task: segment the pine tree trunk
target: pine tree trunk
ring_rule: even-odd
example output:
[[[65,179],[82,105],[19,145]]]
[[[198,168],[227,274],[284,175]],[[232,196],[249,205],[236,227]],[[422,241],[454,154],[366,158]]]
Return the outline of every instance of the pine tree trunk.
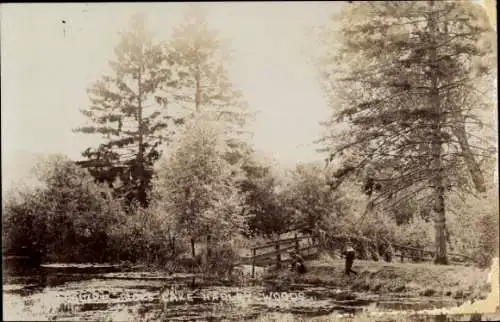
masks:
[[[435,244],[436,249],[435,264],[447,264],[446,236],[445,232],[446,228],[445,205],[443,179],[443,173],[441,157],[442,155],[441,129],[442,115],[440,98],[438,88],[438,68],[436,40],[433,37],[432,41],[433,45],[430,50],[430,56],[432,76],[431,75],[432,87],[430,95],[430,104],[436,115],[434,120],[435,122],[434,135],[432,143],[432,150],[433,164],[432,169],[435,174],[433,185],[434,187],[434,200]],[[431,35],[435,35],[438,31],[437,25],[435,19],[435,13],[431,12],[429,19],[429,27]],[[430,5],[432,10],[435,1],[431,1]]]
[[[445,210],[444,193],[444,189],[441,185],[441,187],[435,189],[435,205],[434,209],[435,215],[435,237],[436,251],[435,264],[448,264],[447,252],[446,245],[447,238],[446,237],[446,223]]]

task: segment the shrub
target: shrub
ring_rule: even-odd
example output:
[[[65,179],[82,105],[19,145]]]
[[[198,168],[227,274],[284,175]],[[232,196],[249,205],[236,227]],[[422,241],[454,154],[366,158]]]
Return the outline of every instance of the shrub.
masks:
[[[491,261],[494,257],[498,257],[499,245],[499,218],[497,213],[489,212],[480,217],[479,222],[479,239],[478,250],[475,258],[478,264],[482,267],[488,267],[491,265]]]
[[[498,188],[495,186],[489,189],[483,196],[478,197],[470,196],[463,200],[456,198],[452,199],[450,203],[450,217],[449,221],[450,241],[450,247],[452,251],[470,256],[481,266],[489,266],[492,258],[498,255],[498,229],[499,225],[498,208]]]
[[[113,255],[112,257],[114,261],[121,261],[140,262],[152,264],[164,265],[186,250],[186,243],[180,237],[170,233],[165,227],[161,216],[152,209],[145,209],[138,207],[132,207],[127,215],[122,216],[118,224],[110,228],[108,232],[110,240],[110,251]]]
[[[230,272],[232,268],[238,259],[238,252],[234,245],[231,241],[223,241],[222,243],[218,243],[211,251],[211,255],[208,263],[210,272],[226,273]]]
[[[28,254],[37,254],[42,260],[57,261],[104,261],[107,257],[107,228],[116,224],[117,215],[121,210],[121,205],[118,200],[114,200],[108,188],[95,183],[88,172],[76,166],[72,161],[60,156],[54,156],[43,162],[35,169],[42,186],[20,192],[19,197],[6,200],[3,205],[3,217],[5,245],[3,250],[15,254],[26,255],[26,249]]]
[[[410,220],[408,224],[401,225],[396,227],[394,237],[394,242],[401,244],[404,246],[419,248],[423,247],[424,248],[432,246],[434,241],[434,224],[430,221],[428,222],[421,218],[416,216]]]

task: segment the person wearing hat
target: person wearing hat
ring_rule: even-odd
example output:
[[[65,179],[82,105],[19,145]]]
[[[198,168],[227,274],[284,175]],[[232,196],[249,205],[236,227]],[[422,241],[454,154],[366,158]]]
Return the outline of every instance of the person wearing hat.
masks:
[[[355,251],[352,243],[349,239],[346,244],[346,247],[344,251],[345,259],[346,259],[345,264],[345,274],[348,275],[351,273],[357,274],[357,272],[353,271],[352,268],[355,256]]]

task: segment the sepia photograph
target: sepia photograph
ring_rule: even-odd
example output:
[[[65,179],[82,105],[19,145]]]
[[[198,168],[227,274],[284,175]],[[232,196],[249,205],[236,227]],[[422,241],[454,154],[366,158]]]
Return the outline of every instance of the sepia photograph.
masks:
[[[496,0],[415,1],[246,1],[91,3],[0,3],[2,252],[3,321],[238,321],[397,322],[500,321],[499,218]]]

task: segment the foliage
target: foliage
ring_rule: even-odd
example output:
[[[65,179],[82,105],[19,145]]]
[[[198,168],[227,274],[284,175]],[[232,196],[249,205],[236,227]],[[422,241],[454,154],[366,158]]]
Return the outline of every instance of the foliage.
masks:
[[[450,233],[450,244],[453,251],[459,253],[467,255],[473,258],[482,266],[489,266],[492,258],[498,255],[499,218],[498,217],[499,210],[498,205],[498,187],[495,185],[488,189],[486,194],[478,197],[470,196],[462,200],[457,195],[453,200],[451,210],[449,231]]]
[[[401,245],[406,246],[418,248],[432,249],[432,247],[434,244],[434,237],[432,233],[433,227],[433,223],[425,220],[419,217],[414,217],[408,224],[396,226],[394,237],[395,242]]]
[[[117,215],[122,212],[120,201],[113,198],[110,190],[94,182],[88,172],[78,167],[71,161],[63,157],[55,156],[38,165],[36,170],[39,178],[43,185],[30,191],[22,192],[20,198],[5,201],[3,212],[4,251],[32,256],[37,253],[45,260],[60,261],[99,261],[106,260],[109,255],[107,245],[108,241],[107,230],[117,223]]]
[[[431,214],[444,223],[445,208],[449,222],[446,236],[452,251],[467,254],[484,266],[498,253],[498,198],[495,187],[484,175],[490,168],[495,149],[487,137],[493,135],[485,120],[494,108],[488,101],[494,72],[488,65],[495,52],[491,29],[480,22],[484,15],[478,7],[460,2],[386,2],[382,3],[355,3],[345,10],[338,39],[326,32],[325,42],[337,41],[337,51],[328,50],[320,67],[323,84],[333,112],[332,118],[325,123],[327,134],[322,141],[335,168],[313,163],[300,165],[285,175],[279,174],[273,164],[259,160],[249,143],[245,143],[251,114],[243,96],[229,79],[230,51],[225,41],[207,24],[206,12],[192,5],[166,46],[153,41],[143,16],[135,15],[116,48],[116,61],[110,63],[113,75],[106,75],[89,89],[91,106],[82,112],[92,123],[75,131],[102,135],[105,141],[96,149],[89,148],[83,154],[88,160],[77,164],[58,156],[38,166],[37,173],[42,185],[5,200],[3,204],[4,251],[60,261],[143,261],[163,265],[185,253],[190,241],[195,262],[194,242],[207,242],[207,268],[217,271],[229,270],[241,247],[236,241],[244,234],[256,239],[286,232],[293,227],[306,227],[305,233],[315,228],[334,236],[354,236],[416,247],[429,247],[435,239],[431,235]],[[170,121],[181,129],[175,138]],[[173,117],[175,108],[181,113]]]
[[[342,215],[335,195],[326,184],[329,174],[321,164],[313,163],[308,164],[299,164],[290,174],[290,183],[282,190],[283,197],[288,208],[293,208],[294,222],[297,227],[307,227],[311,228],[317,225],[323,226],[323,221],[330,217],[336,218]]]
[[[134,205],[125,212],[122,200],[116,198],[109,187],[96,183],[89,173],[66,158],[55,156],[37,165],[35,170],[42,185],[31,190],[20,191],[18,197],[5,200],[3,207],[4,252],[17,255],[37,257],[41,255],[41,260],[48,261],[98,262],[103,261],[118,262],[122,261],[164,264],[185,250],[186,244],[182,237],[171,234],[165,221],[166,216],[153,207],[146,209]]]
[[[449,169],[448,183],[456,188],[467,182],[466,178],[454,185],[462,163],[454,157],[462,151],[455,144],[460,138],[453,140],[453,127],[466,124],[469,132],[480,125],[474,114],[474,109],[451,100],[455,95],[464,94],[464,89],[485,85],[477,82],[478,78],[489,78],[491,71],[480,68],[483,72],[479,74],[472,73],[473,65],[465,71],[461,59],[469,61],[479,57],[488,58],[492,54],[486,27],[480,25],[480,12],[474,6],[470,11],[470,17],[474,22],[473,26],[460,26],[469,33],[453,35],[450,31],[432,31],[428,25],[431,15],[443,11],[438,23],[454,26],[461,23],[465,10],[463,3],[442,3],[431,8],[426,2],[413,3],[361,3],[350,6],[346,14],[341,35],[341,47],[335,55],[328,53],[321,68],[325,78],[325,89],[331,100],[332,107],[335,111],[331,123],[346,122],[351,126],[338,137],[325,137],[325,144],[330,146],[329,150],[334,155],[345,151],[360,168],[367,168],[364,175],[377,178],[384,190],[379,199],[391,199],[400,189],[409,190],[413,186],[426,181],[428,170],[418,168],[433,158],[424,142],[431,142],[435,117],[432,111],[426,111],[422,104],[428,101],[429,59],[420,49],[421,44],[434,37],[440,40],[438,63],[435,67],[443,77],[440,81],[443,93],[439,100],[446,100],[446,109],[441,114],[458,113],[459,109],[471,121],[443,120],[441,126],[441,141],[449,147],[443,153],[443,167]],[[487,105],[483,97],[476,97],[472,89],[468,95],[476,104],[478,110]],[[474,155],[492,155],[478,147]],[[334,72],[339,75],[333,89]],[[451,59],[446,65],[440,61]],[[407,198],[395,198],[394,201]]]
[[[91,172],[99,181],[113,184],[116,191],[127,198],[130,203],[137,201],[143,206],[147,205],[147,193],[150,189],[153,163],[158,159],[161,153],[160,147],[163,142],[167,141],[171,133],[167,131],[168,121],[171,117],[166,114],[166,98],[159,94],[160,87],[171,78],[170,64],[159,44],[154,43],[151,33],[147,30],[145,16],[135,15],[131,19],[128,31],[122,33],[120,41],[115,50],[116,60],[110,62],[113,75],[105,75],[88,90],[91,103],[90,108],[81,111],[90,121],[91,125],[78,128],[77,132],[102,135],[105,142],[96,149],[89,148],[83,154],[88,160],[81,165],[90,168]]]
[[[479,6],[462,2],[432,2],[361,2],[350,5],[344,13],[337,52],[327,51],[320,67],[324,87],[334,113],[326,125],[329,130],[323,141],[331,160],[344,154],[346,173],[356,174],[367,181],[366,191],[370,197],[375,189],[378,195],[373,198],[374,205],[383,207],[383,211],[395,208],[410,199],[423,204],[432,203],[435,214],[439,261],[445,263],[445,202],[447,191],[456,190],[471,192],[473,187],[484,192],[484,179],[477,159],[492,157],[493,150],[491,142],[473,138],[483,123],[476,112],[489,106],[485,93],[492,92],[491,79],[494,71],[486,66],[494,55],[494,42],[491,28],[483,23],[484,14]],[[340,124],[346,124],[340,132],[333,127]]]
[[[164,265],[175,258],[186,250],[186,244],[181,236],[171,235],[171,232],[165,227],[163,217],[150,209],[144,209],[140,207],[134,207],[134,210],[127,215],[121,217],[117,224],[109,228],[110,251],[112,249],[112,261],[144,262],[150,264],[159,264]]]
[[[89,148],[83,154],[88,160],[80,162],[101,182],[108,182],[119,195],[125,196],[130,204],[137,201],[144,207],[148,205],[147,195],[150,190],[153,167],[171,138],[173,125],[180,126],[188,119],[203,114],[213,121],[224,125],[224,137],[229,148],[225,153],[225,158],[233,164],[238,163],[251,148],[244,140],[250,136],[247,126],[252,116],[241,93],[235,89],[228,76],[229,50],[216,31],[207,26],[206,13],[195,5],[191,5],[182,24],[175,29],[171,39],[163,44],[155,42],[151,33],[147,30],[145,16],[136,14],[130,21],[129,30],[122,34],[121,40],[115,50],[117,60],[110,63],[113,74],[105,76],[88,90],[92,105],[82,112],[93,124],[76,129],[77,132],[103,135],[105,142],[96,149]]]
[[[258,154],[254,153],[247,157],[243,162],[242,167],[245,177],[240,184],[240,190],[245,199],[244,210],[247,215],[249,222],[249,231],[252,235],[261,234],[269,237],[286,231],[290,226],[293,220],[292,213],[285,208],[286,202],[279,190],[282,186],[282,182],[281,178],[274,168],[273,164],[260,158]]]
[[[237,188],[237,170],[222,157],[225,147],[221,139],[221,133],[200,117],[188,123],[179,139],[176,147],[168,158],[164,159],[159,166],[155,183],[154,198],[162,209],[176,218],[176,227],[182,232],[188,235],[193,242],[208,236],[215,241],[229,238],[238,232],[246,230],[241,207],[242,201]]]
[[[248,126],[252,116],[248,106],[241,92],[235,88],[229,77],[229,72],[231,51],[228,40],[219,36],[219,32],[208,25],[206,10],[197,4],[191,4],[186,13],[182,24],[175,29],[166,49],[170,59],[174,62],[174,77],[166,90],[172,104],[182,110],[181,114],[188,118],[202,113],[210,120],[222,125],[226,142],[229,148],[226,152],[226,159],[233,164],[239,161],[244,155],[248,147],[244,142],[249,136]]]

